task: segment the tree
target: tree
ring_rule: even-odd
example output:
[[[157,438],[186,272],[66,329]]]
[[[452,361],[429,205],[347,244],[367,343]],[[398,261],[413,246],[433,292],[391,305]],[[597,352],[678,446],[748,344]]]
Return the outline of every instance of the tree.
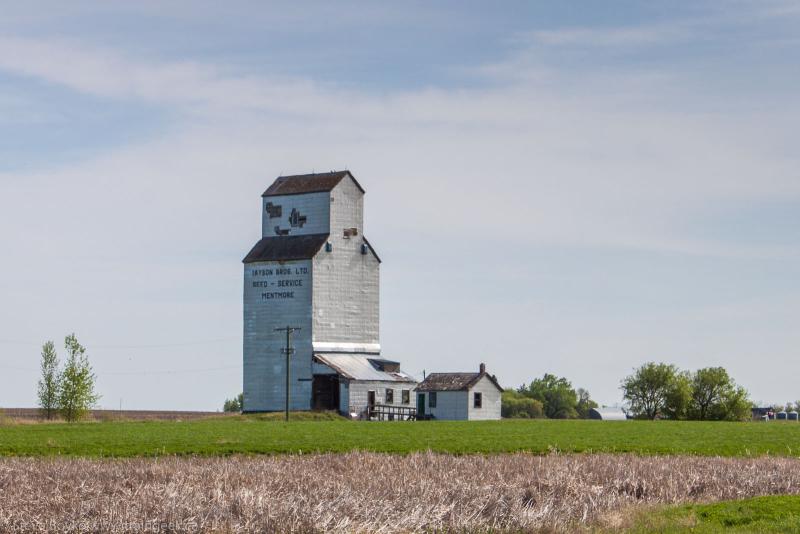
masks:
[[[748,393],[742,386],[737,386],[731,380],[731,387],[726,391],[717,407],[712,410],[716,419],[720,420],[737,421],[744,421],[749,420],[752,416],[752,410],[753,404],[749,397]]]
[[[597,403],[591,399],[589,391],[583,388],[578,388],[576,392],[577,394],[577,399],[576,410],[578,417],[584,419],[589,418],[589,410],[598,407]]]
[[[651,419],[661,416],[680,418],[685,413],[688,388],[686,375],[679,372],[676,366],[660,363],[648,362],[637,369],[622,381],[621,386],[623,396],[630,404],[630,409],[636,416]]]
[[[517,391],[509,389],[502,392],[501,415],[504,418],[538,418],[543,417],[543,406],[540,401],[525,396]]]
[[[692,392],[690,404],[690,414],[692,419],[705,420],[712,418],[712,410],[716,408],[720,405],[732,386],[730,377],[725,369],[721,367],[710,367],[697,370],[692,377]]]
[[[669,419],[677,420],[686,418],[688,413],[692,393],[691,376],[688,371],[676,371],[672,386],[668,392],[666,405],[663,409],[662,415]]]
[[[692,395],[690,405],[690,415],[691,419],[708,420],[745,420],[750,418],[752,404],[745,389],[737,385],[724,368],[720,367],[699,369],[692,377]]]
[[[65,345],[68,355],[64,370],[61,376],[61,386],[58,398],[58,403],[61,414],[67,422],[74,422],[84,417],[100,397],[94,392],[95,378],[84,348],[78,341],[75,334],[65,337]]]
[[[535,379],[523,393],[527,396],[541,402],[543,406],[545,415],[549,418],[565,419],[578,417],[577,407],[578,399],[576,391],[573,389],[571,383],[565,378],[549,374],[545,374],[541,379]]]
[[[229,413],[237,413],[243,411],[243,393],[241,393],[232,399],[226,399],[224,403],[223,411]]]
[[[51,420],[57,409],[60,390],[61,377],[59,371],[59,362],[53,341],[47,341],[43,346],[41,356],[41,378],[38,383],[37,394],[39,406],[43,414],[47,420]]]

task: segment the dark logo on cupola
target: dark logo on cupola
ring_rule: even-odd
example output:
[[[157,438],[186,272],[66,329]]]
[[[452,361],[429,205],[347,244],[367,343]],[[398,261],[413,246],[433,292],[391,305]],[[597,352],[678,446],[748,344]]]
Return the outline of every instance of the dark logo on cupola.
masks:
[[[307,217],[300,214],[300,212],[295,208],[293,208],[289,218],[290,225],[293,227],[298,227],[302,228],[307,221]]]

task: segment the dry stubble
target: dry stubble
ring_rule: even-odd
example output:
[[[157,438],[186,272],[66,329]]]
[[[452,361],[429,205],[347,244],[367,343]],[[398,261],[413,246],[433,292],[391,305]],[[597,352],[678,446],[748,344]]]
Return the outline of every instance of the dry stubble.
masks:
[[[0,460],[0,531],[141,531],[146,530],[248,532],[256,531],[301,532],[412,532],[436,530],[572,530],[577,526],[616,521],[638,507],[657,504],[742,498],[759,495],[800,493],[800,460],[783,458],[738,459],[697,457],[647,457],[603,454],[534,456],[523,454],[487,456],[455,456],[429,453],[395,456],[371,453],[350,453],[301,456],[133,459],[118,460],[13,458]]]

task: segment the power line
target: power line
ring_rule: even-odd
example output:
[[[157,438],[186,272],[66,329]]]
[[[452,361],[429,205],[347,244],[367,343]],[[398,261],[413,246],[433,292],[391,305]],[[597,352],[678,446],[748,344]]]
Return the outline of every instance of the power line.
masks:
[[[25,368],[21,367],[4,365],[5,364],[0,364],[0,368],[15,370],[19,371],[34,372],[38,372],[41,370],[37,369]]]
[[[237,365],[235,366],[229,366],[209,368],[187,369],[173,370],[151,371],[111,372],[98,373],[99,376],[136,375],[157,375],[182,374],[216,371],[234,369],[241,369],[243,365]]]
[[[241,339],[240,336],[211,339],[207,340],[177,343],[159,344],[125,345],[96,345],[92,344],[86,345],[87,349],[96,349],[109,350],[165,348],[170,348],[188,346],[194,346]],[[37,343],[26,341],[0,339],[0,344],[10,344],[34,346],[41,347],[43,343]]]
[[[185,374],[217,371],[233,369],[241,369],[243,365],[236,365],[232,366],[228,366],[208,368],[183,369],[173,370],[145,371],[132,371],[110,372],[100,372],[94,373],[98,376],[122,376],[145,375],[158,375],[181,374]],[[39,372],[39,369],[27,368],[0,364],[0,368],[10,369],[29,372]]]
[[[166,344],[133,345],[87,345],[87,348],[102,349],[132,349],[155,348],[165,348],[202,345],[204,344],[228,341],[241,339],[240,335],[235,337],[220,338],[202,341],[178,343]]]

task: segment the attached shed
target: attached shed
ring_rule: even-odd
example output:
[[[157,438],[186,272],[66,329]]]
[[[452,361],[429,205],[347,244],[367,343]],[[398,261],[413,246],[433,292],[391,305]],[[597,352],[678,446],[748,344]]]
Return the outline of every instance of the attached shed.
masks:
[[[502,389],[495,377],[486,372],[485,365],[481,363],[479,373],[431,373],[417,387],[417,413],[419,418],[431,416],[436,419],[453,420],[499,420],[501,416],[501,399]]]
[[[364,417],[377,405],[413,408],[412,393],[417,384],[414,378],[401,371],[399,363],[376,356],[367,356],[359,354],[316,353],[313,359],[312,407],[316,409],[337,409],[342,414],[354,417]]]

